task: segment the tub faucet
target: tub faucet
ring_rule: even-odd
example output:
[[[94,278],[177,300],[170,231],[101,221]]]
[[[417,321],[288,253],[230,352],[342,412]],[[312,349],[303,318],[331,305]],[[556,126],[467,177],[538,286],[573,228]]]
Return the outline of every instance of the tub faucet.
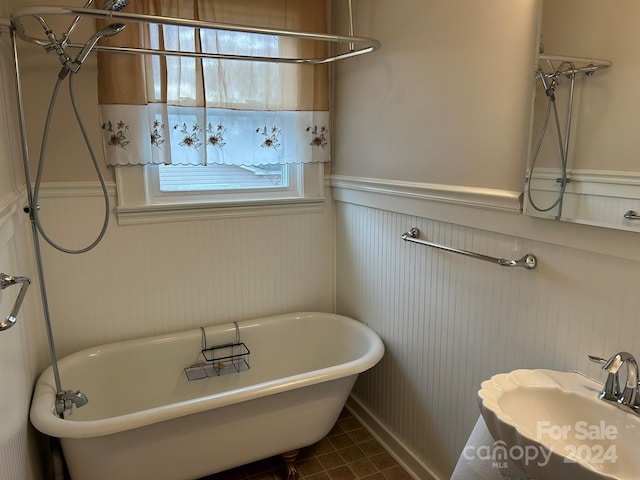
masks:
[[[78,390],[75,391],[71,390],[60,391],[56,396],[55,410],[58,415],[67,414],[71,416],[74,404],[78,409],[88,403],[88,397]]]

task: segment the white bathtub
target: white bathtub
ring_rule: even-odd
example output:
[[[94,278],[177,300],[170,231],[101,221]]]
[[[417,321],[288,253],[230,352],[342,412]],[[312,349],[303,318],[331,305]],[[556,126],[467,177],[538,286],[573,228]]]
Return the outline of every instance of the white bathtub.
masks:
[[[315,443],[327,434],[334,424],[359,373],[375,365],[383,356],[384,348],[377,334],[363,324],[347,317],[323,313],[294,313],[238,322],[241,339],[249,349],[250,370],[189,382],[183,368],[202,361],[200,329],[100,346],[75,353],[60,360],[59,367],[63,388],[82,390],[90,402],[62,420],[54,413],[55,385],[50,367],[38,379],[31,407],[31,422],[41,432],[61,439],[64,454],[73,480],[193,479]],[[234,323],[205,328],[208,345],[234,343],[236,334]]]

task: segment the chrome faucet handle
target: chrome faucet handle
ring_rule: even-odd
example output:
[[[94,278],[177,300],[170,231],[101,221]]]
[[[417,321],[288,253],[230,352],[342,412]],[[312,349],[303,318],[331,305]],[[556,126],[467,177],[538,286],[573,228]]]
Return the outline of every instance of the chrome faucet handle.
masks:
[[[620,352],[611,358],[603,368],[617,371],[623,364],[627,364],[627,378],[625,387],[618,399],[618,403],[635,409],[639,406],[640,399],[638,396],[638,390],[639,386],[638,379],[638,366],[634,356],[627,352]]]
[[[638,366],[634,356],[627,352],[619,352],[611,357],[602,367],[610,373],[617,373],[622,365],[627,364],[627,377],[625,387],[621,394],[618,397],[617,402],[622,405],[629,407],[633,409],[637,409],[639,405],[640,399],[638,396]]]
[[[595,363],[601,364],[605,364],[607,361],[606,359],[593,355],[589,354],[588,357],[589,360]]]
[[[607,370],[608,374],[603,390],[599,394],[599,399],[614,401],[618,401],[621,391],[619,383],[618,370],[621,364],[613,371],[606,369],[605,366],[613,357],[609,360],[592,355],[588,355],[588,359],[593,362],[603,365],[603,369]]]

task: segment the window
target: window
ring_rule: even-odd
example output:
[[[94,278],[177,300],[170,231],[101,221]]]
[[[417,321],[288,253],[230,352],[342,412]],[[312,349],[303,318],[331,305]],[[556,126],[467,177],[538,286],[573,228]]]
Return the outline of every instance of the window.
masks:
[[[304,192],[300,189],[303,183],[300,179],[302,172],[300,165],[270,165],[252,166],[214,165],[169,165],[147,166],[145,174],[147,178],[147,202],[155,204],[187,203],[204,202],[221,203],[249,201],[304,198]]]
[[[297,65],[255,61],[239,61],[185,56],[127,55],[109,54],[99,58],[99,93],[107,162],[117,167],[119,217],[133,211],[138,215],[145,209],[159,213],[163,207],[173,212],[192,210],[213,212],[215,208],[228,210],[233,204],[245,209],[249,205],[283,206],[322,204],[324,193],[322,164],[330,160],[327,65]],[[141,48],[203,53],[222,53],[235,55],[307,57],[319,56],[320,42],[242,32],[161,25],[129,24],[125,32],[133,32],[128,38],[118,35],[105,40],[116,45],[142,39]],[[195,12],[201,20],[305,31],[326,31],[326,4],[324,0],[294,0],[286,3],[286,12],[273,11],[273,5],[259,0],[248,0],[246,9],[238,9],[236,0],[188,1],[160,0],[135,4],[140,13],[187,18]]]
[[[322,164],[301,164],[285,167],[288,186],[283,188],[255,189],[245,187],[236,189],[211,190],[208,185],[202,185],[202,190],[161,191],[160,182],[160,166],[152,165],[133,167],[116,167],[116,178],[118,198],[117,214],[119,225],[160,222],[187,219],[191,220],[220,217],[291,213],[310,213],[323,211],[324,205],[324,172]],[[168,168],[184,168],[171,166]],[[182,188],[173,186],[168,188]]]
[[[204,166],[178,165],[158,165],[158,188],[160,193],[191,192],[209,191],[214,192],[234,190],[270,191],[287,189],[289,186],[288,169],[286,165],[237,166],[215,165]]]

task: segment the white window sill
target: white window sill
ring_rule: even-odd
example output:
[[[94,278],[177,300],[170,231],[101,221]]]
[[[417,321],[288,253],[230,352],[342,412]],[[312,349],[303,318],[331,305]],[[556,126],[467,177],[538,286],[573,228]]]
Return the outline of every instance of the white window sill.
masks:
[[[206,219],[255,216],[310,213],[318,213],[324,210],[325,197],[315,197],[313,198],[294,198],[247,201],[219,202],[203,202],[184,204],[162,204],[127,206],[118,206],[116,210],[119,225],[130,225]]]
[[[141,167],[116,167],[116,178],[118,201],[116,212],[119,225],[128,225],[223,218],[289,214],[318,213],[324,211],[325,197],[325,182],[322,163],[306,166],[301,188],[302,195],[278,198],[246,199],[223,199],[210,201],[150,202],[145,187],[145,177]]]

